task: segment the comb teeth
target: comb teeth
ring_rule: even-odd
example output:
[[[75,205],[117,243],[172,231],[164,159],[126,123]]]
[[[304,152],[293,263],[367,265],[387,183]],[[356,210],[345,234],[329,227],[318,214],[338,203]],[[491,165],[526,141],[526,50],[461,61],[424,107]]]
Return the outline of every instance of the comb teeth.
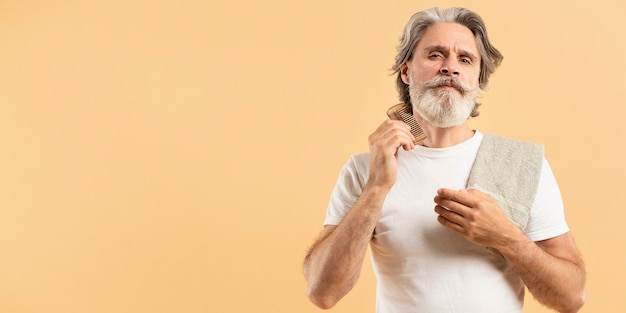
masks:
[[[415,137],[416,136],[422,134],[423,134],[423,132],[412,115],[403,110],[403,111],[398,112],[402,120],[411,127],[411,131]]]
[[[417,122],[412,114],[408,112],[406,107],[400,108],[397,112],[400,117],[406,124],[410,126],[411,130],[411,132],[415,138],[414,143],[418,143],[422,141],[426,138],[426,136],[422,129]]]
[[[408,112],[408,106],[403,103],[399,103],[387,109],[387,114],[390,119],[397,120],[401,120],[405,123],[410,126],[411,130],[410,130],[415,139],[413,143],[417,145],[422,143],[426,137],[426,135],[421,127],[417,122],[414,117],[412,113]]]

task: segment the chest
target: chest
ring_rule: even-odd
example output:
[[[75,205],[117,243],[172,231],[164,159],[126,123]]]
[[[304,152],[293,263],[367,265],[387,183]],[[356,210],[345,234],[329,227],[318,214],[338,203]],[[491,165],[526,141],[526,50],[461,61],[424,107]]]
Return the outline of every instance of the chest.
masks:
[[[376,226],[374,239],[372,243],[382,253],[393,255],[403,255],[426,251],[447,253],[441,249],[457,250],[467,245],[467,241],[459,235],[445,228],[437,222],[437,215],[434,211],[435,204],[433,200],[439,188],[463,189],[466,187],[473,160],[419,159],[401,163],[398,170],[398,178],[397,182],[388,195],[383,206],[381,216]]]

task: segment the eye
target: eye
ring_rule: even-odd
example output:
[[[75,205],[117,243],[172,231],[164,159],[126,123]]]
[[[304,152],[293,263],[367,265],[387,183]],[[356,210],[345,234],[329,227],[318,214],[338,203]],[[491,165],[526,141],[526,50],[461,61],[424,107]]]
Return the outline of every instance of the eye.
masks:
[[[461,57],[460,60],[461,63],[468,64],[472,64],[472,60],[470,58],[466,57]]]
[[[432,52],[427,56],[432,59],[441,58],[443,57],[443,54],[439,52]]]

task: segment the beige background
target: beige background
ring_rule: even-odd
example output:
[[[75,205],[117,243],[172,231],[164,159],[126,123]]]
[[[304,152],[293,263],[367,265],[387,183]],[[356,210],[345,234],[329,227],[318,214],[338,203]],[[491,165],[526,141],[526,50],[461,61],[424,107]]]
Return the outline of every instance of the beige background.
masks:
[[[252,0],[184,1],[60,1],[0,0],[0,312],[116,312],[319,312],[306,298],[300,262],[321,227],[328,198],[341,166],[352,153],[367,151],[367,137],[385,117],[384,111],[398,99],[389,73],[399,32],[412,12],[432,6],[464,5],[482,14],[494,42],[506,58],[493,78],[490,91],[482,94],[482,115],[470,123],[479,130],[543,143],[562,189],[568,220],[588,267],[587,305],[581,312],[624,312],[626,283],[626,215],[622,201],[625,183],[626,45],[624,38],[626,3],[621,0],[575,1],[322,1]],[[375,280],[368,260],[360,283],[332,312],[373,312]],[[526,312],[548,312],[528,296]]]

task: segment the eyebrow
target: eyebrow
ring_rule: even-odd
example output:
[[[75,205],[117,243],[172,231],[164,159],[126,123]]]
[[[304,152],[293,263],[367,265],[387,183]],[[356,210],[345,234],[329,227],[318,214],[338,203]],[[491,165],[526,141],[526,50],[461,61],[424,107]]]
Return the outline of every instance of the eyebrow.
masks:
[[[423,50],[427,52],[438,51],[444,52],[448,52],[449,50],[448,48],[440,45],[437,45],[433,46],[425,47]],[[472,59],[473,60],[479,60],[478,56],[473,53],[463,49],[460,49],[460,54],[468,57]]]

